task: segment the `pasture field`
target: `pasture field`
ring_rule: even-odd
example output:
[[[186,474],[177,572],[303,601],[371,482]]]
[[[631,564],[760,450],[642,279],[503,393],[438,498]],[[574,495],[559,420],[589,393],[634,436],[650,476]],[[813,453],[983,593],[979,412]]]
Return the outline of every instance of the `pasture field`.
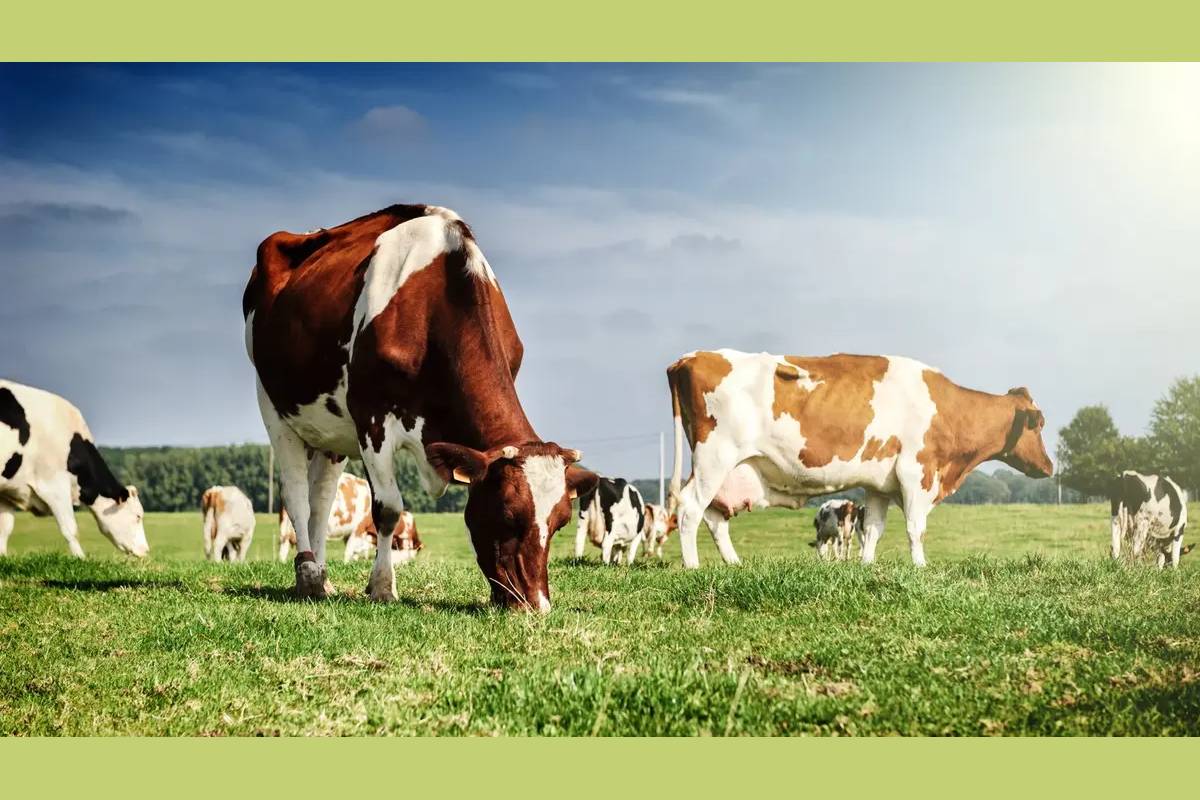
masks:
[[[139,563],[121,556],[98,534],[89,513],[79,514],[88,561],[72,560],[51,521],[19,515],[8,558],[0,559],[0,735],[537,734],[606,735],[749,734],[1199,734],[1200,730],[1200,554],[1189,555],[1177,572],[1109,563],[1107,506],[942,506],[930,518],[925,571],[910,566],[901,516],[893,508],[876,565],[819,563],[810,547],[812,510],[756,512],[733,521],[733,539],[747,564],[724,567],[703,528],[700,571],[682,571],[674,534],[663,563],[642,560],[632,568],[602,567],[595,547],[581,563],[570,559],[575,522],[555,536],[550,576],[554,609],[547,617],[491,611],[459,515],[417,515],[426,550],[397,580],[400,602],[382,607],[363,598],[370,562],[330,565],[341,596],[319,604],[291,600],[292,566],[275,562],[275,520],[263,514],[249,564],[203,563],[199,514],[147,514],[151,559]]]

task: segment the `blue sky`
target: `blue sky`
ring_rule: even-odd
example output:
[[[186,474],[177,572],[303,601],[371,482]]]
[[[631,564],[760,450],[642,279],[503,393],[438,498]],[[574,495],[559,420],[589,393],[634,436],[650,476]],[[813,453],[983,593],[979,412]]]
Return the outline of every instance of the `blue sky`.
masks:
[[[803,355],[841,351],[906,354],[940,367],[961,384],[992,391],[1027,384],[1057,430],[1082,404],[1106,402],[1125,433],[1139,433],[1170,379],[1197,371],[1200,228],[1200,68],[1193,65],[388,65],[0,66],[0,374],[62,393],[80,406],[105,444],[264,442],[242,340],[240,297],[259,240],[274,230],[329,226],[396,201],[450,205],[471,223],[509,298],[527,353],[518,389],[540,434],[584,449],[588,461],[611,474],[650,475],[657,469],[657,442],[636,436],[670,429],[664,367],[684,351],[725,346]]]

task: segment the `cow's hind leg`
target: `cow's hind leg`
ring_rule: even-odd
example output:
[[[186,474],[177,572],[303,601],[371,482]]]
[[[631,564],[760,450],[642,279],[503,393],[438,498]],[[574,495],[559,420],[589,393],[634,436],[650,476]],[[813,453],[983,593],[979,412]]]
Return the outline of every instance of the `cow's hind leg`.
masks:
[[[8,540],[13,530],[15,523],[14,509],[6,505],[0,504],[0,556],[7,555]]]
[[[723,560],[728,564],[740,564],[740,559],[732,544],[729,533],[730,524],[728,519],[720,512],[712,508],[707,508],[704,514],[704,520],[709,529],[714,541]]]
[[[309,509],[308,459],[305,445],[295,432],[281,419],[260,385],[258,391],[260,411],[279,465],[282,500],[294,529],[297,552],[294,562],[296,595],[301,598],[323,598],[325,594],[325,576],[312,551],[308,529]]]
[[[1120,561],[1123,536],[1123,528],[1119,514],[1113,516],[1111,520],[1111,558],[1116,561]]]
[[[865,564],[873,563],[877,545],[883,534],[889,502],[889,498],[885,495],[868,492],[866,499],[866,512],[860,543],[861,562]]]
[[[928,516],[933,506],[932,498],[927,493],[920,491],[905,492],[903,509],[906,517],[906,525],[910,546],[910,554],[914,566],[923,567],[927,565],[923,547],[923,541],[926,530]]]
[[[321,575],[323,597],[335,593],[334,588],[327,578],[326,545],[330,512],[339,478],[344,468],[344,460],[340,459],[335,460],[324,454],[316,453],[310,457],[307,468],[309,504],[309,535],[313,553]]]

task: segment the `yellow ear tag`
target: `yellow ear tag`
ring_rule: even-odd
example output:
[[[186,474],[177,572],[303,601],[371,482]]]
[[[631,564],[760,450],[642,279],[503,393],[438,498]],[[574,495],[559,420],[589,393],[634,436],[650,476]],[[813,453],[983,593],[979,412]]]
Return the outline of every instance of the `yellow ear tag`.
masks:
[[[452,475],[453,479],[464,484],[470,484],[471,480],[469,476],[460,469],[457,468],[453,470]]]

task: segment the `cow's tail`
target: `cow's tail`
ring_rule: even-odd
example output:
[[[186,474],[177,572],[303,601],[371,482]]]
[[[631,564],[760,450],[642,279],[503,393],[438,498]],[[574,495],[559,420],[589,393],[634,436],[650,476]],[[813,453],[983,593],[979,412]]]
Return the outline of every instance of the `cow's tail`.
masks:
[[[679,504],[679,494],[681,486],[681,476],[683,456],[683,441],[684,433],[678,384],[674,377],[674,364],[672,369],[668,369],[668,380],[671,394],[673,418],[673,464],[669,487],[669,497],[667,503],[667,518],[675,513]]]

